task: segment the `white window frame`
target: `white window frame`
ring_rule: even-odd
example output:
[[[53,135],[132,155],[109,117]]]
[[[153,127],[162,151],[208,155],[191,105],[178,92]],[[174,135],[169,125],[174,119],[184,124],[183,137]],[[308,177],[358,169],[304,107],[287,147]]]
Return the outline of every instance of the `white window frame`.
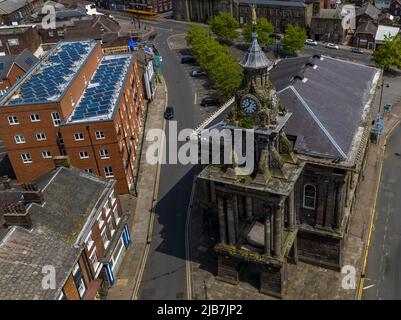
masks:
[[[26,143],[25,138],[23,135],[16,135],[14,136],[16,144],[22,144]]]
[[[108,167],[104,167],[104,171],[106,179],[107,178],[112,178],[114,177],[114,173],[112,167],[110,166],[106,166]],[[109,170],[110,169],[112,170]]]
[[[120,214],[119,216],[117,205],[113,210],[113,215],[116,223],[116,227],[117,227],[121,219]]]
[[[43,132],[38,132],[40,133],[36,133],[36,137],[37,141],[44,141],[48,138],[46,138],[46,134]]]
[[[80,280],[79,287],[77,288],[80,298],[84,298],[83,297],[85,294],[87,290],[84,280],[83,276]]]
[[[79,153],[80,159],[88,159],[89,157],[89,153],[86,151],[80,151]]]
[[[317,191],[316,186],[312,184],[306,184],[304,185],[303,194],[303,208],[311,210],[315,210],[316,209]],[[314,190],[314,196],[306,196],[306,188],[308,187],[312,187]],[[313,197],[313,206],[307,206],[305,202],[306,198],[312,199]]]
[[[19,120],[17,116],[11,115],[12,116],[8,116],[8,119],[9,125],[17,125],[19,124]]]
[[[19,46],[20,43],[18,38],[10,38],[6,41],[8,41],[9,46]]]
[[[103,159],[109,159],[110,157],[110,155],[108,149],[101,149],[99,150],[100,158]]]
[[[82,132],[78,132],[74,134],[75,141],[83,141],[84,139],[84,134]]]
[[[100,263],[97,256],[96,249],[94,249],[90,255],[90,257],[89,258],[93,266],[95,273],[96,273],[99,267]],[[94,264],[92,257],[95,257],[96,262]]]
[[[110,240],[107,234],[107,228],[103,228],[105,229],[101,232],[101,237],[105,248],[106,250],[109,244],[110,244]],[[104,237],[106,237],[107,240],[106,241]]]
[[[100,230],[102,227],[103,227],[105,222],[101,213],[97,219],[98,225]]]
[[[84,168],[85,172],[92,174],[93,172],[94,171],[90,168],[86,169],[85,170]]]
[[[41,153],[43,158],[47,159],[52,158],[52,155],[50,151],[44,151]]]
[[[113,207],[116,201],[115,193],[114,189],[111,193],[109,199],[110,197],[111,206]]]
[[[23,163],[28,164],[28,163],[32,163],[32,158],[30,154],[31,153],[22,153],[21,156]]]
[[[52,112],[51,114],[54,126],[57,127],[60,125],[61,121],[60,115],[59,112]]]
[[[105,135],[103,131],[96,131],[95,136],[96,134],[96,139],[98,140],[105,139]]]
[[[31,114],[30,116],[31,122],[39,122],[40,120],[40,115],[38,114]]]
[[[94,241],[92,237],[92,232],[90,232],[85,241],[85,242],[88,252],[91,250],[94,244]]]
[[[113,236],[116,230],[116,228],[112,220],[112,216],[111,216],[107,219],[107,223],[111,236]]]

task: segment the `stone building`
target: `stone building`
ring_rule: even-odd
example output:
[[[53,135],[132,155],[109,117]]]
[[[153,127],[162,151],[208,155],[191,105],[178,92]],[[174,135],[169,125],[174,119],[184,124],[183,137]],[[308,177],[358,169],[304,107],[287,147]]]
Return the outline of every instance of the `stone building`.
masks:
[[[217,258],[217,278],[235,285],[239,282],[243,273],[252,270],[252,274],[257,276],[261,292],[278,297],[283,297],[288,279],[287,265],[301,261],[337,270],[342,267],[343,245],[352,212],[354,197],[370,131],[372,104],[380,76],[378,69],[318,55],[281,60],[272,68],[273,63],[265,57],[255,37],[247,54],[241,62],[245,74],[242,87],[236,96],[233,104],[226,105],[194,132],[205,142],[203,134],[215,128],[221,134],[215,141],[224,141],[228,131],[254,129],[254,160],[248,158],[254,165],[254,170],[245,174],[238,160],[240,152],[232,151],[233,164],[208,164],[197,177],[193,207],[194,214],[201,215],[206,230],[218,226],[216,233],[210,236],[217,239],[214,248]]]
[[[273,25],[278,32],[284,31],[287,24],[297,24],[307,29],[310,24],[314,9],[316,12],[323,5],[321,0],[313,1],[292,1],[262,0],[244,0],[236,1],[210,0],[206,1],[190,0],[178,0],[173,2],[173,9],[175,18],[180,20],[201,21],[205,21],[221,12],[229,12],[236,17],[241,24],[251,21],[250,4],[257,4],[257,16],[267,18]]]
[[[341,43],[345,37],[346,33],[342,25],[342,17],[338,9],[321,9],[319,13],[312,17],[311,28],[311,38],[312,38],[318,41],[323,41]]]

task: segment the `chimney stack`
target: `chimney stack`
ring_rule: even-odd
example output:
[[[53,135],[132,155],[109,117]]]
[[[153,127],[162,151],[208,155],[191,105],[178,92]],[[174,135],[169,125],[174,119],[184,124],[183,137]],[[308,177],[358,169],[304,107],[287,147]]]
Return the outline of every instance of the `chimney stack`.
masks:
[[[26,209],[25,205],[21,202],[17,202],[15,203],[11,203],[5,206],[4,208],[4,212],[3,217],[4,215],[5,224],[8,226],[19,226],[23,227],[27,229],[31,229],[32,227],[32,222],[30,214]]]
[[[24,199],[25,203],[33,203],[42,204],[43,202],[43,194],[41,189],[38,189],[37,185],[32,183],[26,183],[22,185],[23,191],[22,195]]]
[[[12,188],[11,187],[11,179],[6,175],[2,177],[1,178],[1,183],[3,186],[4,190]]]

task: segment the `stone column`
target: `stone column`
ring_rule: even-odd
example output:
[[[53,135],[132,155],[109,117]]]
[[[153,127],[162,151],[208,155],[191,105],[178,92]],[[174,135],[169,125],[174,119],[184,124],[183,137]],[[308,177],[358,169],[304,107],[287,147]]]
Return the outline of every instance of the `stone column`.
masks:
[[[219,195],[217,199],[218,205],[218,212],[219,222],[220,240],[221,242],[226,243],[226,227],[225,222],[224,203],[224,199],[220,196]]]
[[[327,185],[328,181],[325,179],[323,177],[321,181],[320,179],[317,185],[316,210],[316,225],[319,226],[323,226],[324,222],[325,212],[324,212],[328,194],[327,191]]]
[[[246,196],[246,217],[249,219],[251,219],[253,215],[253,214],[252,197],[248,196]]]
[[[294,190],[292,190],[289,196],[288,205],[289,203],[289,209],[288,207],[289,213],[288,222],[289,224],[289,228],[292,228],[295,224],[295,209],[294,194]]]
[[[281,255],[282,240],[282,227],[281,229],[282,223],[282,208],[281,206],[277,206],[275,207],[274,218],[274,253],[277,257]]]
[[[344,189],[344,185],[341,181],[338,185],[337,193],[337,197],[336,198],[337,202],[336,205],[337,209],[335,213],[335,219],[334,223],[335,225],[335,229],[339,229],[341,226],[343,209]]]
[[[227,214],[228,234],[228,242],[230,245],[234,245],[236,241],[235,236],[235,227],[234,220],[233,203],[233,199],[231,198],[232,199],[227,199]]]
[[[236,240],[239,230],[239,219],[238,202],[238,197],[235,193],[233,196],[233,203],[234,221],[235,230]]]
[[[271,224],[270,219],[271,217],[269,212],[266,216],[265,223],[265,245],[265,254],[269,256],[271,255]]]

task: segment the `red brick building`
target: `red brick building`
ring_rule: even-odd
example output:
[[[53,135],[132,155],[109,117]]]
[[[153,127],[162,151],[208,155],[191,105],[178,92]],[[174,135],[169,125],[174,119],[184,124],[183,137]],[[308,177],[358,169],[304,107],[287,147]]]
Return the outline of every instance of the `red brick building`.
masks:
[[[56,156],[65,156],[71,165],[107,178],[117,179],[117,189],[119,193],[128,193],[133,186],[134,180],[134,169],[140,132],[143,124],[144,106],[143,87],[137,64],[137,57],[131,53],[124,53],[104,56],[99,41],[76,41],[74,42],[61,42],[48,53],[45,58],[26,74],[19,83],[0,100],[0,136],[3,140],[16,176],[19,182],[30,182],[55,168],[52,158]]]
[[[38,60],[32,53],[25,49],[23,52],[17,55],[0,56],[0,94],[2,95],[22,77]]]
[[[19,25],[15,26],[0,26],[0,53],[4,55],[14,55],[19,54],[26,49],[33,53],[39,48],[42,42],[36,25]]]
[[[116,188],[116,181],[96,176],[74,168],[60,167],[36,180],[35,184],[7,186],[0,192],[0,203],[4,209],[0,214],[0,274],[0,300],[19,299],[29,300],[38,299],[52,300],[57,299],[80,300],[89,300],[105,297],[108,288],[114,284],[116,274],[131,240],[127,225],[128,216],[123,214]],[[10,267],[10,263],[19,266],[16,270]],[[9,281],[11,276],[18,281]],[[43,278],[48,275],[45,284]]]

